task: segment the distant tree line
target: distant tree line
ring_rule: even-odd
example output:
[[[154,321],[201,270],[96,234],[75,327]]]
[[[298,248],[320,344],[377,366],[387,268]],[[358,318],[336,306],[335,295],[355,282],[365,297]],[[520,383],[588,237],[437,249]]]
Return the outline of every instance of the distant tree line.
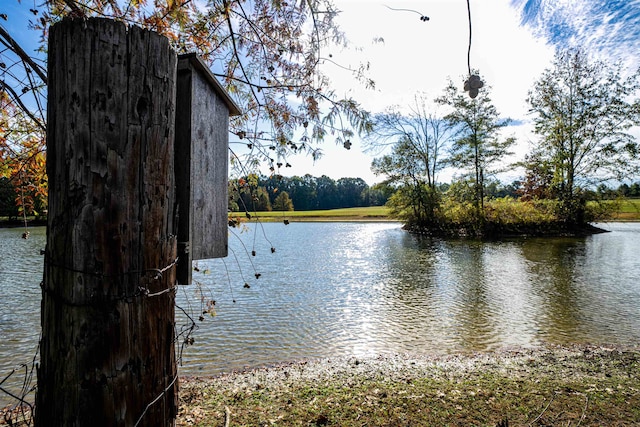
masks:
[[[15,202],[15,196],[16,194],[13,186],[8,178],[4,177],[0,177],[0,217],[16,217],[18,213],[18,208]]]
[[[369,186],[362,178],[341,178],[336,181],[325,175],[318,177],[310,175],[287,177],[280,175],[265,176],[252,174],[244,177],[230,180],[229,185],[229,210],[234,211],[242,211],[303,210],[318,210],[357,207],[380,206],[384,205],[394,190],[390,186],[383,184]]]
[[[597,198],[604,199],[616,199],[621,197],[628,198],[640,198],[640,182],[636,182],[630,185],[626,184],[626,183],[619,185],[617,189],[612,188],[604,184],[599,185],[595,191]]]

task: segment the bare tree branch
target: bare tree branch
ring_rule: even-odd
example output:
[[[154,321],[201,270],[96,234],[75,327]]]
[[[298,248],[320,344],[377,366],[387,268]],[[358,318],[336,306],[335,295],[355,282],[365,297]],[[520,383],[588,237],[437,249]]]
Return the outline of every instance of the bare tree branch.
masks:
[[[1,41],[15,53],[19,56],[22,61],[29,65],[32,70],[36,73],[45,84],[47,84],[47,79],[46,70],[35,62],[9,34],[0,24],[0,33]]]
[[[26,107],[16,92],[8,85],[4,81],[0,80],[0,87],[9,93],[14,101],[18,103],[23,112],[29,116],[45,133],[46,131],[46,126],[41,120],[34,116],[32,112]]]

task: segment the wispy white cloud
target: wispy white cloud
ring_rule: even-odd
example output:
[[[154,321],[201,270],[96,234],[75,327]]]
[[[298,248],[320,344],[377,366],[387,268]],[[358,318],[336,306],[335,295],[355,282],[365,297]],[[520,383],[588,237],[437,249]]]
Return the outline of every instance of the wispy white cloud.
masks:
[[[592,52],[608,59],[619,60],[630,67],[639,65],[640,39],[640,0],[583,0],[579,1],[559,0],[511,0],[512,5],[519,11],[523,24],[532,28],[536,35],[544,38],[551,44],[557,47],[573,46],[585,48]]]

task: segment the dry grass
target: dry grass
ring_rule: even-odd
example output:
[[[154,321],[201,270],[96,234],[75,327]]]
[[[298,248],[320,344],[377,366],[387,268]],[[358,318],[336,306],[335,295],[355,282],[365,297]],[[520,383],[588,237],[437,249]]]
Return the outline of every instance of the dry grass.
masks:
[[[637,349],[627,350],[583,347],[570,349],[562,348],[535,351],[527,350],[469,356],[425,357],[384,357],[365,359],[341,359],[295,364],[228,375],[212,379],[185,379],[182,384],[180,412],[178,426],[282,426],[556,426],[623,426],[640,425],[640,354]]]

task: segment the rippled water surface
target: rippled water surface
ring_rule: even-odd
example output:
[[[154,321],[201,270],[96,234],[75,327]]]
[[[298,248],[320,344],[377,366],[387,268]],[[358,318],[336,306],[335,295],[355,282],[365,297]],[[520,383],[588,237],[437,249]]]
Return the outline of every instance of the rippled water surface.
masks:
[[[631,344],[640,341],[640,224],[604,224],[612,232],[584,238],[518,239],[498,242],[452,241],[424,238],[405,233],[397,223],[269,223],[234,231],[230,238],[230,257],[198,262],[194,278],[199,284],[180,288],[177,304],[196,319],[195,344],[184,349],[182,374],[215,374],[223,371],[305,358],[386,353],[440,353],[490,350],[513,346],[536,346],[548,343]],[[31,360],[37,347],[42,259],[38,252],[45,246],[44,229],[31,229],[31,239],[22,241],[20,230],[0,229],[0,283],[3,293],[0,304],[0,374]],[[201,296],[216,301],[216,315],[199,322]],[[184,324],[183,310],[177,310],[179,325]]]
[[[497,242],[449,241],[419,237],[404,232],[397,223],[292,223],[255,226],[229,239],[232,250],[230,258],[198,262],[199,272],[194,276],[217,302],[217,317],[203,321],[195,335],[196,345],[186,350],[184,371],[195,374],[304,358],[387,353],[437,353],[490,350],[513,346],[536,346],[547,343],[637,343],[640,337],[640,224],[609,224],[602,226],[612,232],[584,238],[519,239]],[[195,288],[184,288],[179,302],[195,301]],[[248,290],[242,286],[245,281],[252,285]],[[247,256],[254,249],[256,257]],[[262,274],[257,281],[254,272]]]

